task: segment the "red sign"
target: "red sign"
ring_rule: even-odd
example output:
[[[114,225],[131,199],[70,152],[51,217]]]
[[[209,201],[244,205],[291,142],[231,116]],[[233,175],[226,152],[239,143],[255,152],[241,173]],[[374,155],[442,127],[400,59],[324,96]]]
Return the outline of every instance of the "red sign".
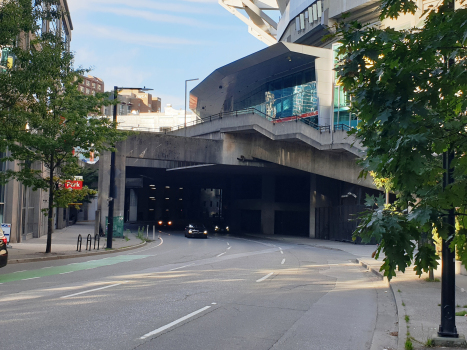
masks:
[[[82,190],[83,186],[83,181],[66,180],[65,183],[65,188],[67,189],[78,190]]]
[[[318,115],[318,111],[315,111],[307,113],[297,116],[294,116],[283,118],[278,119],[273,122],[276,123],[280,123],[295,120]]]

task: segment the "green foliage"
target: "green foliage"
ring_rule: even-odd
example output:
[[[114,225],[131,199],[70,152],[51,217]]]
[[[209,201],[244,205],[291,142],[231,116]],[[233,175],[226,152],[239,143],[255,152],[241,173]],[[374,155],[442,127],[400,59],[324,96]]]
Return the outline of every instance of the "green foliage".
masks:
[[[465,316],[467,315],[467,311],[465,310],[457,312],[454,314],[457,316]]]
[[[369,209],[362,214],[362,219],[355,234],[367,242],[373,238],[380,243],[376,257],[384,253],[382,269],[389,280],[394,276],[396,270],[404,271],[412,262],[418,275],[438,266],[436,250],[429,243],[423,243],[416,247],[416,242],[431,241],[434,227],[440,238],[451,240],[451,250],[457,246],[459,256],[463,263],[467,264],[467,249],[466,230],[459,226],[454,237],[449,234],[450,228],[443,220],[449,209],[454,209],[458,218],[464,215],[467,204],[467,113],[467,41],[467,8],[452,9],[451,0],[444,0],[438,8],[433,8],[423,20],[423,26],[399,31],[392,28],[365,25],[356,21],[342,22],[336,25],[337,36],[342,44],[339,54],[343,57],[338,68],[339,79],[352,97],[352,112],[357,114],[361,122],[358,128],[351,132],[360,139],[367,150],[366,156],[360,163],[364,169],[361,175],[365,177],[371,172],[376,179],[390,179],[391,187],[397,195],[397,202],[385,207],[384,198],[367,198]],[[396,18],[402,13],[412,13],[416,8],[416,2],[411,0],[385,0],[381,2],[382,18]],[[454,158],[452,162],[454,182],[443,191],[442,181],[444,173],[442,153],[449,150],[454,151]]]
[[[413,345],[411,340],[410,339],[406,339],[405,345],[404,348],[406,350],[413,350]]]
[[[405,319],[406,323],[409,323],[410,321],[410,317],[407,315],[405,315]]]
[[[88,188],[80,192],[65,191],[60,186],[61,182],[79,174],[78,158],[73,155],[74,148],[79,148],[97,153],[112,149],[115,142],[123,139],[124,135],[115,128],[115,124],[110,120],[100,116],[101,106],[109,104],[108,94],[84,95],[78,89],[78,85],[82,80],[81,76],[90,70],[73,67],[73,53],[69,52],[66,44],[58,33],[42,33],[38,25],[41,19],[46,18],[50,20],[58,19],[62,15],[47,5],[56,5],[58,0],[45,0],[38,2],[17,0],[4,2],[0,7],[0,47],[9,46],[15,58],[15,64],[0,75],[0,152],[8,152],[8,156],[0,161],[14,161],[17,167],[0,173],[0,184],[15,179],[36,190],[43,189],[49,191],[49,236],[51,236],[53,222],[51,213],[54,206],[67,206],[70,200],[74,203],[96,193]],[[30,44],[25,38],[24,31],[29,31],[33,34]]]
[[[433,339],[429,338],[429,340],[428,338],[425,345],[428,347],[433,347],[434,345]]]

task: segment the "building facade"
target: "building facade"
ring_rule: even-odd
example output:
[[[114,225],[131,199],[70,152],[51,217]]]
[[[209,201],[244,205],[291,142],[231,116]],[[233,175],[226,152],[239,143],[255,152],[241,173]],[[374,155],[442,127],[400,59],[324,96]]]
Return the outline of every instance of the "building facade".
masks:
[[[161,113],[161,97],[153,97],[152,94],[147,93],[138,89],[124,89],[118,91],[118,98],[119,102],[117,105],[117,116],[124,115],[132,114],[134,115],[150,113]],[[113,106],[106,106],[104,113],[107,116],[113,116]]]
[[[104,88],[104,82],[102,79],[89,75],[87,76],[82,76],[83,81],[78,86],[80,92],[87,95],[94,95],[97,93],[102,93],[105,91]]]
[[[138,130],[143,131],[166,132],[170,131],[175,128],[183,126],[185,122],[185,111],[174,109],[171,104],[167,104],[163,112],[151,113],[144,113],[136,114],[129,112],[125,114],[119,114],[117,119],[119,128],[123,130]],[[198,119],[197,115],[190,111],[186,111],[186,121],[189,126]]]
[[[0,184],[0,223],[11,224],[10,242],[17,243],[30,238],[39,237],[47,233],[47,219],[41,210],[48,208],[48,192],[41,190],[34,191],[29,188],[16,181],[11,181],[2,187]],[[38,23],[43,33],[53,33],[62,37],[69,51],[72,34],[73,26],[68,6],[67,0],[61,0],[58,4],[53,6],[51,10],[61,13],[61,18],[54,20],[43,19]],[[54,219],[56,228],[62,228],[66,226],[68,222],[68,209],[56,209]],[[6,65],[14,65],[14,60],[7,48],[2,50],[1,61],[1,66]],[[23,33],[18,40],[18,45],[26,49],[29,47],[33,34],[31,33]],[[19,165],[14,162],[2,162],[0,171],[12,170],[19,171]],[[41,171],[45,173],[46,170],[43,164],[35,163],[31,168]],[[0,153],[1,158],[8,157],[8,153],[4,154]],[[42,6],[38,1],[36,6]]]

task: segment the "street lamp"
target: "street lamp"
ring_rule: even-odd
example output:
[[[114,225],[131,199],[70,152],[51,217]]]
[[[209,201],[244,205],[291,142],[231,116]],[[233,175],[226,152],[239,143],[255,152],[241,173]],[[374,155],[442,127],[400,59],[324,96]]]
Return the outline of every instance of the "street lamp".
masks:
[[[107,242],[107,248],[112,248],[113,229],[114,219],[114,212],[115,190],[115,151],[111,152],[110,177],[109,197],[108,202],[108,219]],[[126,89],[130,90],[149,91],[154,89],[142,87],[144,88],[136,88],[120,87],[114,86],[114,99],[117,99],[118,94],[118,90],[122,90]],[[117,121],[117,102],[113,108],[113,122],[115,123],[115,127],[117,127],[116,123]]]
[[[184,125],[185,133],[185,138],[186,136],[186,126],[187,128],[186,119],[187,103],[187,82],[190,81],[195,81],[200,79],[198,78],[194,78],[196,79],[191,79],[185,80],[185,114],[185,121]]]

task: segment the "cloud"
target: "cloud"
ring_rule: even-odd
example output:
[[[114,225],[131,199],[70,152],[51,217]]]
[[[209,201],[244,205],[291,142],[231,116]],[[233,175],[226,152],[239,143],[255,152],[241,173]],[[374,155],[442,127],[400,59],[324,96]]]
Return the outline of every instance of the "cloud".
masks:
[[[157,22],[175,23],[175,24],[192,26],[199,27],[214,27],[219,28],[222,26],[214,26],[202,21],[197,20],[189,18],[161,13],[157,13],[144,10],[136,10],[125,8],[103,7],[95,7],[94,10],[99,12],[110,13],[117,15],[121,15],[127,17],[131,17]]]
[[[211,42],[201,41],[195,41],[188,39],[173,37],[155,35],[143,33],[137,33],[125,31],[119,28],[104,26],[100,26],[89,24],[82,24],[82,29],[80,30],[80,34],[86,34],[92,37],[100,37],[100,38],[117,40],[123,42],[152,47],[162,47],[167,48],[168,46],[185,45],[211,45]]]
[[[191,6],[183,3],[167,2],[162,2],[151,0],[134,0],[130,1],[126,0],[69,0],[68,2],[71,9],[70,11],[73,15],[73,12],[81,10],[89,11],[89,9],[94,7],[99,4],[106,5],[113,7],[117,5],[123,5],[127,7],[132,7],[142,9],[153,9],[159,11],[183,13],[215,14],[219,13],[218,9],[211,6],[207,7],[203,6],[203,4],[212,4],[218,1],[217,0],[211,1],[189,1],[195,4],[198,3],[198,5]]]

